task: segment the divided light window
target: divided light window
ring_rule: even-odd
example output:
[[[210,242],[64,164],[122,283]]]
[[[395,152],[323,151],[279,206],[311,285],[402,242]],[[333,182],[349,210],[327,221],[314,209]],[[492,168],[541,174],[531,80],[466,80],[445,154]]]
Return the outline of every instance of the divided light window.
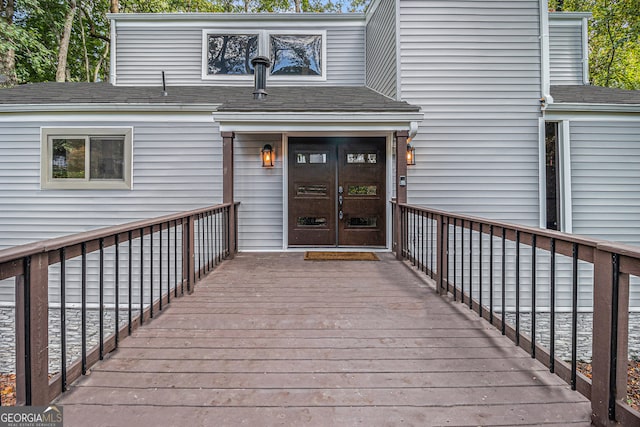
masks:
[[[212,75],[242,75],[253,74],[253,67],[250,62],[252,58],[258,56],[258,34],[208,34],[207,39],[207,74]]]
[[[124,129],[120,132],[91,134],[73,130],[63,133],[58,133],[54,130],[43,130],[42,175],[42,188],[53,189],[129,189],[131,185],[131,129]]]
[[[272,62],[271,71],[271,75],[322,76],[322,35],[280,35],[272,34],[270,37],[270,54]]]

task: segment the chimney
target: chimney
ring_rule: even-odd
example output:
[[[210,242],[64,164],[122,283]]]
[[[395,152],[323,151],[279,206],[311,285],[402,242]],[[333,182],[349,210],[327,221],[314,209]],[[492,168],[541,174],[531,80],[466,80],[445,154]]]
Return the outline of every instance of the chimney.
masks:
[[[251,60],[251,63],[254,67],[254,71],[255,85],[253,94],[255,99],[260,100],[265,99],[268,95],[266,91],[266,81],[267,69],[271,66],[269,58],[262,56],[257,56]]]

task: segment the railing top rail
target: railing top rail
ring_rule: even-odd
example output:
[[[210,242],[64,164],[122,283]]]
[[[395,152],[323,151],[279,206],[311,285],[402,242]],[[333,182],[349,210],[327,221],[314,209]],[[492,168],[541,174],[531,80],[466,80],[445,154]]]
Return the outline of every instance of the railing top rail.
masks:
[[[116,225],[46,240],[36,242],[0,250],[0,264],[9,262],[29,256],[41,253],[44,253],[79,244],[124,233],[142,228],[154,226],[172,221],[181,219],[219,209],[223,209],[232,206],[231,202],[222,204],[215,205],[178,213]],[[240,204],[236,201],[235,205]]]
[[[541,236],[571,243],[576,243],[580,245],[631,257],[640,258],[640,247],[608,241],[600,239],[557,231],[499,221],[475,216],[439,210],[421,206],[400,203],[399,206],[420,211],[431,213],[450,218],[455,218],[459,220],[470,221],[505,229]],[[395,204],[397,202],[391,201]]]

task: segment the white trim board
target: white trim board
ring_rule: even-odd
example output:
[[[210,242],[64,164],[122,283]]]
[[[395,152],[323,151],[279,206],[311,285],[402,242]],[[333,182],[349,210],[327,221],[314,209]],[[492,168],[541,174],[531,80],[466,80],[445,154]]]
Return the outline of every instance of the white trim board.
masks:
[[[148,123],[184,122],[185,123],[208,123],[215,124],[211,117],[211,109],[200,113],[176,112],[172,113],[160,112],[150,112],[146,114],[137,112],[132,113],[120,112],[107,112],[103,114],[93,112],[85,113],[78,113],[71,115],[66,112],[40,112],[8,114],[0,114],[0,123],[23,123],[61,122],[76,123],[80,124],[88,122],[102,122],[106,123],[110,122],[129,123],[139,122]]]

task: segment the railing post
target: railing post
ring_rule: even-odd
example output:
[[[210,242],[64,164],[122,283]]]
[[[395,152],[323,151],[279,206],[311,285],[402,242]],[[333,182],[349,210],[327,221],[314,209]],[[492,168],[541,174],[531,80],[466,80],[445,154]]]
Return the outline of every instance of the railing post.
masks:
[[[407,170],[406,153],[407,141],[409,134],[407,131],[395,131],[396,149],[396,212],[396,231],[397,237],[396,258],[402,261],[405,252],[403,237],[404,231],[401,205],[407,203]]]
[[[194,290],[195,280],[195,252],[194,248],[195,228],[194,216],[190,216],[183,220],[182,226],[183,228],[182,232],[183,244],[183,278],[186,282],[187,288],[187,293],[191,294]]]
[[[448,291],[447,284],[444,282],[446,277],[448,277],[448,240],[449,242],[448,233],[448,218],[438,214],[437,219],[437,227],[436,250],[437,273],[436,280],[439,295],[446,295]]]
[[[594,288],[593,299],[594,303],[593,328],[592,384],[591,399],[593,424],[599,426],[616,425],[615,403],[626,397],[627,379],[627,347],[629,288],[629,275],[619,273],[619,256],[610,252],[596,249],[594,259]]]
[[[16,328],[16,378],[17,404],[26,405],[43,406],[49,404],[48,354],[48,253],[39,253],[24,259],[24,274],[16,277],[16,306],[15,310]]]
[[[228,229],[226,230],[228,247],[228,258],[233,259],[235,254],[236,240],[236,209],[234,199],[234,142],[235,134],[232,132],[222,132],[221,135],[223,139],[223,203],[229,203],[230,205],[228,212]]]
[[[229,244],[228,251],[228,259],[232,259],[235,257],[236,239],[237,209],[236,211],[235,203],[231,203],[229,207],[228,219],[228,226],[227,235],[229,236],[228,243]]]
[[[394,207],[395,211],[394,216],[395,225],[394,223],[394,237],[396,256],[396,260],[402,260],[404,252],[403,241],[404,237],[403,236],[404,229],[403,222],[403,209],[399,203],[396,203]]]

